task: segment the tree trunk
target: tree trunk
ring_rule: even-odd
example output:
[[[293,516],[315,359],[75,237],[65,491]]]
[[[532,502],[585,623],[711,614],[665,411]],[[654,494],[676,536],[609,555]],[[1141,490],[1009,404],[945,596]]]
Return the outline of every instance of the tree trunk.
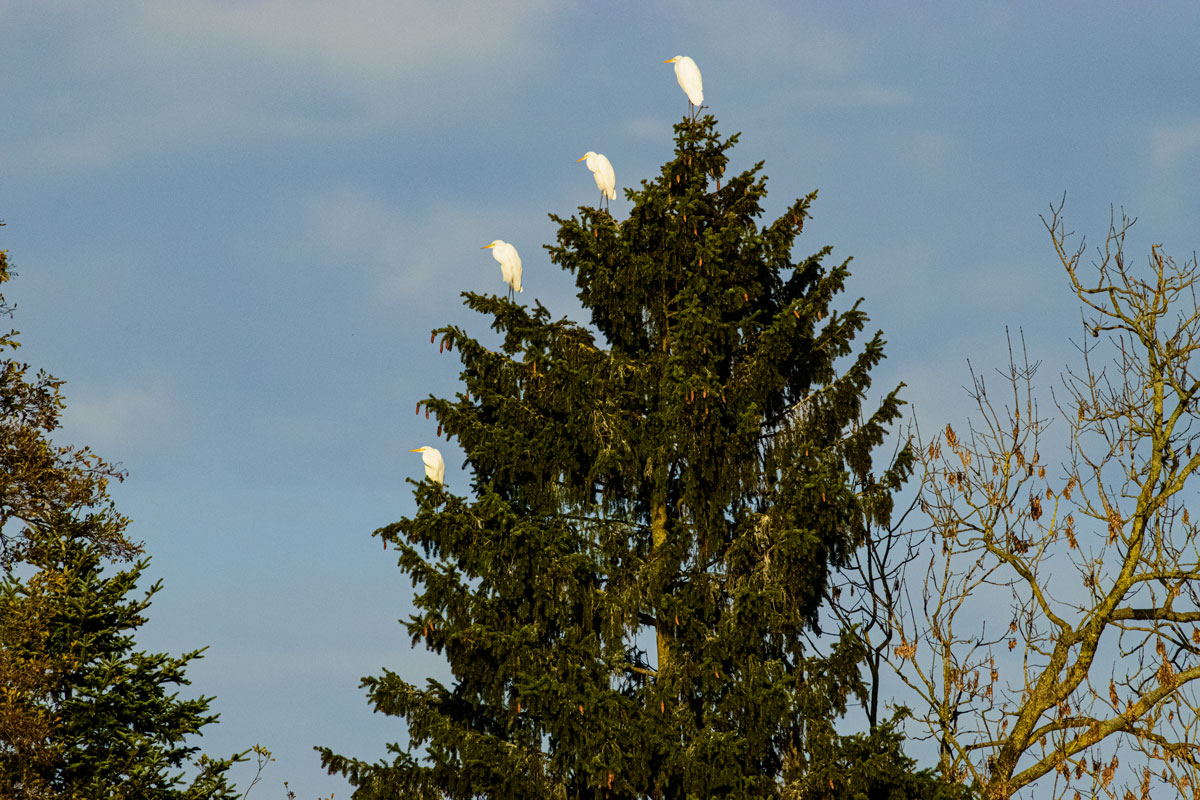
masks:
[[[667,534],[667,515],[665,486],[655,492],[651,510],[651,528],[653,549],[656,553],[666,544]],[[667,621],[660,615],[656,615],[657,670],[660,674],[664,669],[669,659],[669,643],[666,628]]]

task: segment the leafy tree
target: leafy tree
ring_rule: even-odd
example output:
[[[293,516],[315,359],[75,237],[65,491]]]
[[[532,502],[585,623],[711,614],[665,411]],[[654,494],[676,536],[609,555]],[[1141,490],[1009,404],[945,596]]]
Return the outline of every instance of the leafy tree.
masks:
[[[417,514],[377,530],[417,589],[409,635],[448,660],[455,682],[418,688],[391,671],[363,680],[376,711],[407,718],[410,746],[377,765],[321,750],[323,763],[356,785],[355,797],[550,798],[605,797],[932,797],[944,789],[927,773],[913,773],[888,724],[857,738],[839,736],[834,724],[863,693],[858,637],[842,634],[823,655],[813,642],[828,571],[858,545],[869,521],[889,515],[891,494],[912,468],[908,451],[876,475],[871,456],[902,407],[895,390],[866,415],[861,407],[884,344],[878,332],[855,353],[854,339],[868,321],[858,302],[842,312],[831,308],[848,275],[847,264],[825,267],[828,247],[793,264],[791,250],[816,194],[795,201],[773,224],[757,226],[766,192],[760,165],[727,180],[723,176],[735,136],[722,141],[710,116],[676,125],[676,152],[656,179],[626,193],[634,206],[625,221],[590,207],[560,225],[550,259],[573,274],[593,328],[497,297],[465,293],[468,306],[489,317],[501,340],[491,348],[455,326],[439,329],[440,349],[459,350],[465,390],[453,399],[430,397],[422,404],[462,446],[473,475],[471,496],[461,496],[428,479],[416,488]]]
[[[129,521],[117,512],[107,492],[111,480],[123,480],[124,472],[101,459],[88,448],[54,444],[50,436],[57,428],[65,402],[61,393],[63,382],[40,370],[31,378],[30,365],[15,359],[12,354],[20,345],[15,331],[0,335],[0,514],[0,566],[7,567],[21,560],[29,543],[25,536],[28,523],[37,523],[49,515],[69,513],[88,522],[79,533],[92,541],[104,556],[129,560],[141,550],[124,535]],[[0,286],[13,277],[6,251],[0,250]],[[13,308],[0,293],[0,315],[12,315]]]
[[[14,330],[0,336],[0,567],[7,572],[20,565],[28,551],[30,526],[46,519],[48,514],[70,510],[89,522],[83,533],[106,555],[128,559],[140,549],[124,535],[128,521],[116,512],[107,494],[109,480],[121,480],[124,474],[86,449],[53,444],[49,436],[58,426],[62,405],[61,382],[41,371],[31,377],[29,365],[12,357],[19,344]],[[49,745],[52,720],[46,709],[31,701],[43,690],[43,678],[57,670],[54,656],[45,650],[31,649],[26,657],[19,657],[5,645],[0,651],[0,755],[31,767],[47,763],[51,757]],[[17,639],[32,643],[47,635],[43,625],[46,616],[26,605],[19,614],[6,614],[0,632],[6,641]],[[0,285],[13,277],[6,251],[0,250]],[[11,316],[14,307],[0,294],[0,314]]]
[[[126,537],[127,519],[117,512],[108,494],[108,483],[124,474],[86,448],[58,445],[50,440],[64,405],[60,381],[41,371],[30,379],[29,366],[10,357],[17,344],[15,331],[0,337],[0,601],[0,796],[7,798],[233,798],[222,775],[232,761],[203,759],[192,784],[180,789],[181,776],[171,774],[197,751],[182,740],[216,718],[207,714],[209,699],[179,700],[167,687],[186,683],[182,669],[199,651],[179,658],[135,652],[133,637],[158,583],[140,600],[127,600],[147,562],[138,560],[129,570],[105,577],[102,562],[129,561],[142,549]],[[12,277],[6,253],[0,250],[0,284]],[[11,308],[0,295],[0,313],[11,313]]]
[[[101,799],[235,798],[222,776],[233,760],[199,759],[199,774],[186,786],[179,771],[199,750],[183,741],[217,718],[208,712],[210,697],[182,701],[169,687],[189,684],[183,673],[188,662],[202,654],[199,650],[179,657],[135,651],[134,632],[146,621],[145,612],[162,582],[157,582],[140,598],[129,598],[148,562],[140,559],[127,570],[104,576],[98,548],[78,533],[86,524],[63,517],[29,530],[26,563],[37,570],[23,581],[10,574],[0,586],[0,638],[9,658],[36,668],[48,662],[54,668],[43,672],[36,692],[24,694],[50,723],[48,757],[30,764],[17,753],[0,753],[0,785],[16,796]],[[9,625],[10,620],[35,621],[30,625]]]
[[[1191,358],[1200,346],[1196,261],[1178,264],[1155,245],[1144,264],[1126,258],[1125,242],[1132,220],[1113,222],[1092,266],[1084,262],[1084,242],[1072,247],[1058,206],[1045,221],[1053,246],[1084,314],[1079,363],[1065,372],[1049,418],[1039,412],[1035,362],[1016,354],[996,390],[975,374],[972,393],[979,409],[967,428],[948,427],[921,449],[925,478],[920,504],[931,520],[925,536],[933,558],[909,576],[920,602],[891,608],[901,643],[893,650],[899,673],[922,697],[917,714],[940,743],[944,770],[972,783],[983,797],[1140,798],[1196,795],[1200,788],[1200,561],[1194,494],[1200,470],[1200,380]]]

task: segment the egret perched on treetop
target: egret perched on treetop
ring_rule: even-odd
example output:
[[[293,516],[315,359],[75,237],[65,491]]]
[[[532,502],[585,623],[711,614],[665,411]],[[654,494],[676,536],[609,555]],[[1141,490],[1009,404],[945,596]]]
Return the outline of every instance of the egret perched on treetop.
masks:
[[[602,154],[589,151],[575,163],[586,160],[586,166],[593,174],[596,183],[601,192],[601,201],[615,199],[615,173],[609,160]]]
[[[428,446],[423,446],[409,451],[422,453],[422,460],[425,468],[426,478],[440,484],[444,484],[444,470],[445,472],[444,460],[439,450]]]
[[[662,63],[675,63],[674,68],[678,83],[688,97],[691,105],[698,109],[703,105],[703,93],[701,73],[694,61],[688,56],[676,56]]]
[[[500,263],[503,279],[510,287],[510,299],[513,291],[523,292],[522,280],[522,264],[519,254],[514,246],[502,240],[497,239],[480,249],[493,249],[493,256]]]

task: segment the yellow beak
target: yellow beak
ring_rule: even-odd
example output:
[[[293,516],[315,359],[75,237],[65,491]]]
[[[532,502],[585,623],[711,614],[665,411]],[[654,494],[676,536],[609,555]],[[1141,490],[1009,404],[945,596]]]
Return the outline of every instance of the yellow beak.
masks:
[[[493,244],[482,246],[481,249],[488,249],[493,247],[495,245]]]
[[[579,163],[580,161],[584,161],[587,157],[588,156],[584,156],[580,158],[574,163]]]
[[[413,449],[410,449],[410,452],[419,452],[423,450],[423,448],[417,448]]]

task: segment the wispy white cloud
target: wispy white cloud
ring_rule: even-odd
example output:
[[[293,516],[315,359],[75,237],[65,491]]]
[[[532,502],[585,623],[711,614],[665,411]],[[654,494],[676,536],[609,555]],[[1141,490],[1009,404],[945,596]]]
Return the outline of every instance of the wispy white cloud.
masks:
[[[853,108],[869,109],[888,108],[899,108],[910,104],[914,98],[905,90],[868,83],[843,86],[804,87],[799,88],[792,93],[790,99],[794,102],[810,109]]]
[[[636,139],[648,141],[660,142],[664,139],[665,133],[670,131],[673,121],[662,118],[647,116],[631,118],[622,124],[626,133]]]
[[[433,282],[433,270],[426,259],[427,250],[420,243],[411,226],[405,224],[401,209],[383,198],[362,190],[346,186],[329,193],[310,198],[307,205],[316,242],[326,258],[359,266],[371,275],[376,287],[376,296],[386,302],[403,302],[405,297],[426,287]]]
[[[781,66],[785,73],[830,76],[847,75],[859,66],[865,53],[863,40],[853,38],[822,22],[818,15],[796,13],[796,9],[786,4],[762,0],[733,4],[717,0],[677,3],[678,18],[691,22],[706,34],[702,39],[709,50],[719,53],[726,59],[749,65],[774,68],[762,75],[764,79],[779,76]],[[690,36],[696,33],[685,28],[681,31]],[[747,47],[746,42],[753,42],[753,47]],[[664,59],[676,54],[666,53]]]
[[[36,68],[22,81],[40,107],[25,129],[30,154],[15,161],[37,160],[37,169],[101,167],[211,144],[281,144],[307,135],[336,140],[369,134],[391,126],[467,107],[521,79],[527,66],[539,62],[550,45],[538,31],[554,14],[549,0],[535,0],[515,6],[469,2],[355,0],[334,4],[315,0],[163,3],[146,1],[102,14],[65,15],[51,28],[61,68],[75,76],[71,83],[39,86]],[[452,87],[456,103],[444,103],[448,87]]]
[[[544,59],[549,46],[540,29],[553,17],[554,6],[547,0],[534,0],[516,5],[473,2],[420,0],[398,3],[381,0],[355,0],[334,4],[318,0],[253,0],[234,4],[210,0],[185,4],[142,2],[126,31],[135,47],[150,30],[149,58],[156,63],[168,63],[184,74],[206,67],[200,72],[215,75],[229,94],[242,94],[244,111],[268,111],[277,105],[282,87],[308,85],[304,97],[315,90],[362,122],[376,126],[419,119],[427,123],[449,91],[463,107],[522,81],[528,67]]]
[[[1190,248],[1194,245],[1194,206],[1200,195],[1194,176],[1200,163],[1200,117],[1192,115],[1175,115],[1169,118],[1152,121],[1143,127],[1137,126],[1131,139],[1142,143],[1141,157],[1131,162],[1128,174],[1133,187],[1132,196],[1124,199],[1128,202],[1131,213],[1145,221],[1138,226],[1138,233],[1152,236],[1157,243],[1164,244],[1169,251],[1180,245]],[[1113,167],[1113,172],[1126,166],[1118,162]]]
[[[1153,126],[1149,132],[1149,153],[1152,166],[1162,170],[1176,170],[1188,160],[1200,152],[1200,117],[1185,120],[1162,123]]]
[[[334,4],[318,0],[255,0],[233,4],[226,2],[159,3],[146,0],[138,5],[139,23],[160,34],[165,42],[202,42],[241,46],[272,61],[317,63],[341,75],[361,79],[439,69],[456,64],[472,68],[499,61],[509,64],[534,57],[541,50],[538,21],[549,16],[554,4],[540,0],[511,5],[453,0],[409,0],[400,4],[389,0],[355,0]]]
[[[513,232],[525,223],[515,213],[460,207],[436,206],[419,218],[410,218],[397,203],[359,187],[346,186],[309,199],[306,204],[316,245],[327,259],[365,270],[374,285],[373,298],[384,304],[410,307],[428,303],[435,287],[449,285],[472,288],[482,291],[500,291],[499,269],[487,251],[480,251],[481,246],[497,238],[516,239]],[[533,245],[522,255],[527,261],[533,253]],[[493,276],[495,286],[486,283]]]
[[[156,442],[169,432],[174,414],[170,393],[164,386],[117,386],[106,391],[89,394],[71,394],[63,418],[71,442],[91,446],[105,457],[120,460],[123,454],[133,448]]]

